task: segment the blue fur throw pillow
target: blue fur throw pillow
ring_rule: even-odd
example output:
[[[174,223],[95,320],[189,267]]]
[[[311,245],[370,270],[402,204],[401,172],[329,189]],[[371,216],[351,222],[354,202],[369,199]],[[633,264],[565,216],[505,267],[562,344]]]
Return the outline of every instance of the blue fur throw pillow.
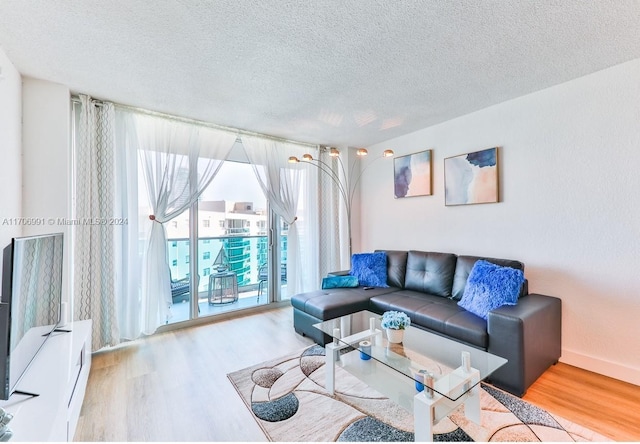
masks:
[[[351,266],[350,275],[357,277],[359,284],[363,286],[380,287],[388,287],[387,282],[387,256],[386,252],[377,252],[373,253],[365,253],[353,254],[351,260]]]
[[[516,305],[521,288],[524,281],[524,274],[522,270],[500,266],[484,260],[478,260],[474,265],[469,275],[462,298],[458,303],[459,306],[476,315],[486,320],[490,311],[503,305]]]
[[[322,279],[322,289],[343,288],[351,288],[360,286],[357,277],[353,276],[329,276]]]

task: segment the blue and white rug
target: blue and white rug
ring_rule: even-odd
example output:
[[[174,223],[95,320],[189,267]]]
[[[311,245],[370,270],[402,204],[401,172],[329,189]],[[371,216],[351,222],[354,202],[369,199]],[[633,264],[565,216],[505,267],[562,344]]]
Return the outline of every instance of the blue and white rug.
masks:
[[[340,368],[336,368],[336,394],[332,398],[324,388],[324,347],[313,346],[300,352],[232,373],[228,377],[270,441],[321,442],[347,441],[352,442],[368,442],[413,441],[413,415]],[[481,391],[481,426],[465,418],[460,408],[436,425],[434,441],[526,441],[530,442],[587,441],[609,441],[606,437],[543,410],[489,385],[483,384]]]

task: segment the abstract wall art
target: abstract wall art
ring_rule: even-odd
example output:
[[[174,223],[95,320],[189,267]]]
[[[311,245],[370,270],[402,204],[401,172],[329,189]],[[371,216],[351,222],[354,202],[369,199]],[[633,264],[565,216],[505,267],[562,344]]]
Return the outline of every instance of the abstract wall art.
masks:
[[[498,202],[499,195],[498,184],[498,147],[488,149],[446,158],[444,162],[445,190],[445,206]]]
[[[394,197],[399,198],[430,195],[432,194],[432,149],[420,152],[394,158]]]

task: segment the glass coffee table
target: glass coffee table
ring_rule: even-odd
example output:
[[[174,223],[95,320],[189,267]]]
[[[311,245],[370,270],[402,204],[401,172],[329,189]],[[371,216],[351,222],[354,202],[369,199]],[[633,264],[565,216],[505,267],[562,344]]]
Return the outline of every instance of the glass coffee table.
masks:
[[[405,330],[402,344],[393,344],[388,341],[381,326],[380,315],[366,310],[313,325],[333,338],[333,342],[326,344],[326,388],[332,396],[335,389],[335,367],[339,366],[401,406],[414,414],[415,441],[433,441],[433,426],[460,405],[464,404],[465,417],[480,424],[480,399],[479,392],[480,382],[506,363],[506,359],[444,337],[410,326]]]

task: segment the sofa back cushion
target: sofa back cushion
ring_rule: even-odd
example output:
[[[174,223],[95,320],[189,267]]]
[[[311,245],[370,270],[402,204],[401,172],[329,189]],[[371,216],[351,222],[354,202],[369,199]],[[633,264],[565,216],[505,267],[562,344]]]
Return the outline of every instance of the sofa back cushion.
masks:
[[[462,298],[469,275],[474,265],[477,261],[482,259],[497,265],[510,267],[524,272],[524,263],[514,260],[481,257],[475,256],[458,256],[453,281],[452,299],[459,300]],[[520,295],[526,294],[526,282],[522,287]]]
[[[383,251],[387,252],[387,285],[394,287],[404,288],[408,251],[382,250],[376,250],[376,252]]]
[[[451,297],[452,293],[452,287],[456,263],[456,255],[447,253],[425,252],[411,250],[408,252],[405,283],[404,288],[444,297]]]

